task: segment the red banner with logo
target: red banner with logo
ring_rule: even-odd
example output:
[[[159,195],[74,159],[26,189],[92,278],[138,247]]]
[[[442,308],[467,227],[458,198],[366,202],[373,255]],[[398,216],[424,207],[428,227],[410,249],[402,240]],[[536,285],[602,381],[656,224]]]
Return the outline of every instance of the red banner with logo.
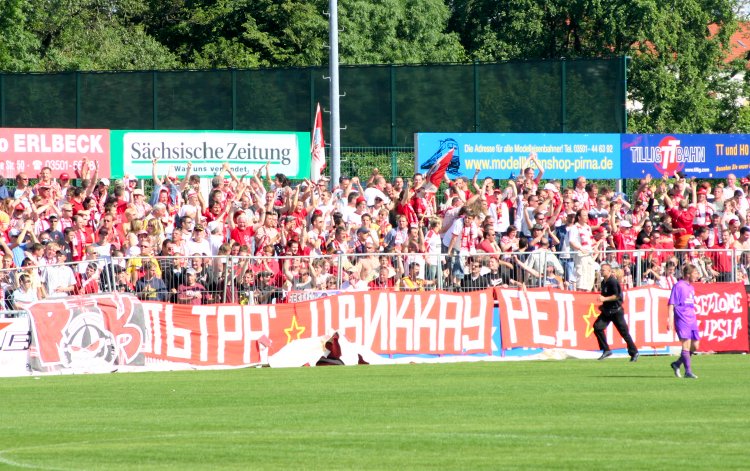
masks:
[[[73,296],[65,298],[36,302],[27,307],[31,317],[33,334],[30,355],[31,368],[37,371],[55,371],[67,369],[89,371],[99,371],[116,368],[121,365],[143,365],[144,358],[141,350],[145,336],[143,312],[140,302],[134,296],[115,294],[90,296]]]
[[[495,288],[499,306],[503,348],[525,347],[597,350],[598,346],[593,331],[593,325],[599,314],[598,293],[588,293],[543,289],[531,289],[524,291],[513,289]],[[743,284],[696,284],[696,308],[702,340],[701,351],[748,351],[747,308],[747,296]],[[667,330],[668,300],[671,291],[657,288],[644,287],[630,290],[625,293],[623,306],[631,335],[639,348],[661,348],[680,345],[673,333]],[[607,333],[608,342],[612,348],[625,348],[625,344],[610,324]]]
[[[52,169],[54,177],[58,177],[60,173],[67,173],[74,179],[75,166],[80,164],[83,158],[88,158],[89,162],[97,161],[99,165],[99,177],[110,176],[110,137],[109,130],[99,129],[52,129],[30,128],[0,128],[0,175],[11,179],[22,171],[34,179],[44,166]]]

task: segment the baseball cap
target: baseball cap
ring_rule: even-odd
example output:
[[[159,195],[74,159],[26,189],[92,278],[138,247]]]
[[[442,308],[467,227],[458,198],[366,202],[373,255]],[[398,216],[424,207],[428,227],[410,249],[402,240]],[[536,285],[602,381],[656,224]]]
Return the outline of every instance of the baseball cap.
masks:
[[[707,190],[704,188],[702,188],[697,191],[698,196],[699,195],[705,195],[707,194]]]
[[[110,184],[110,183],[109,179],[105,178],[102,178],[100,181],[100,183],[106,186],[109,186]]]
[[[23,203],[19,203],[15,206],[15,210],[24,211],[26,209]]]
[[[144,196],[144,191],[142,189],[138,188],[138,189],[133,190],[132,194],[135,196],[135,195],[139,195]]]
[[[367,233],[371,232],[369,231],[371,230],[365,227],[359,227],[356,232],[358,234]]]
[[[190,268],[186,270],[186,274],[193,274],[193,275],[197,274],[196,270],[192,268]]]
[[[543,226],[539,224],[535,224],[532,228],[532,230],[543,230]]]
[[[64,172],[62,174],[61,172],[59,179],[64,181],[68,181],[69,180],[69,176],[68,173]]]
[[[629,228],[627,227],[632,227],[632,223],[630,221],[626,220],[622,220],[619,225],[621,226],[619,227],[624,227]]]

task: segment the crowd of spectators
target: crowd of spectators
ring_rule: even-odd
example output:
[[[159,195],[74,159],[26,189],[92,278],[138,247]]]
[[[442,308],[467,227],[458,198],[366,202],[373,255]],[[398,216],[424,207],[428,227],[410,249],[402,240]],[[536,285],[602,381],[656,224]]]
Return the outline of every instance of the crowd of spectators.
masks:
[[[239,177],[226,164],[207,186],[188,166],[186,175],[156,175],[157,162],[153,161],[153,181],[145,183],[127,175],[116,183],[99,174],[97,162],[82,161],[72,176],[43,168],[37,176],[21,171],[12,183],[0,181],[0,247],[4,253],[0,281],[7,310],[15,307],[17,302],[110,291],[132,292],[142,299],[187,304],[223,303],[260,304],[287,301],[291,294],[383,289],[412,291],[434,289],[465,291],[495,286],[550,287],[588,291],[596,288],[599,264],[607,260],[626,288],[650,283],[669,289],[677,280],[680,265],[688,261],[698,267],[705,282],[738,280],[747,283],[750,259],[750,180],[729,175],[726,181],[698,181],[678,175],[656,179],[645,176],[631,197],[579,176],[570,188],[562,188],[560,181],[542,181],[544,171],[533,153],[524,172],[501,183],[490,178],[445,178],[438,190],[420,174],[388,180],[375,168],[365,181],[344,176],[333,186],[329,180],[291,182],[282,172],[272,176],[268,165]]]

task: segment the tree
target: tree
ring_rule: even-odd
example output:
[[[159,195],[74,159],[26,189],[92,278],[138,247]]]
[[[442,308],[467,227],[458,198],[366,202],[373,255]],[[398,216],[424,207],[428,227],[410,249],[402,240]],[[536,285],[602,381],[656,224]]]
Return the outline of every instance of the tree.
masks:
[[[64,0],[52,2],[44,0],[26,0],[27,9],[26,20],[38,43],[35,69],[43,71],[163,69],[173,67],[175,63],[174,56],[165,48],[146,33],[139,23],[139,17],[145,12],[145,6],[141,0]]]
[[[324,46],[327,39],[327,22],[314,3],[307,0],[237,0],[198,0],[189,2],[185,0],[150,0],[148,13],[145,20],[149,32],[163,44],[176,53],[184,66],[195,68],[217,68],[226,67],[243,68],[263,66],[296,66],[321,64],[327,52]]]
[[[630,132],[726,132],[732,130],[732,125],[726,121],[737,115],[739,106],[735,97],[748,95],[744,81],[730,81],[729,77],[737,73],[740,63],[724,64],[730,36],[736,27],[735,11],[739,0],[636,0],[629,2],[609,0],[451,0],[452,13],[451,27],[458,33],[470,57],[482,60],[601,57],[620,55],[630,56],[628,75],[629,98],[643,107],[630,113],[629,126]],[[715,32],[709,32],[709,25],[714,25]]]
[[[456,34],[446,32],[450,12],[442,0],[342,0],[339,7],[339,21],[342,31],[340,37],[340,52],[342,64],[407,64],[433,62],[457,62],[465,60],[465,54]]]
[[[24,0],[2,0],[0,4],[0,71],[7,71],[14,72],[34,70],[36,62],[36,53],[38,42],[34,34],[27,29],[26,15],[22,8],[26,5]]]

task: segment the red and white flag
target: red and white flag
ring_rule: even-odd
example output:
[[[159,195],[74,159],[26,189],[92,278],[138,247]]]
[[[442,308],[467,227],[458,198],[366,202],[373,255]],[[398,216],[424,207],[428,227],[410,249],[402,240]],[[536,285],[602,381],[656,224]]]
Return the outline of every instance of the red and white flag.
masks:
[[[453,158],[455,148],[452,148],[438,159],[435,162],[426,173],[424,187],[427,192],[436,192],[440,185]]]
[[[323,136],[321,105],[318,102],[317,106],[314,125],[311,138],[311,155],[312,159],[311,168],[311,180],[316,183],[319,181],[322,173],[326,166],[325,148],[325,144]]]

